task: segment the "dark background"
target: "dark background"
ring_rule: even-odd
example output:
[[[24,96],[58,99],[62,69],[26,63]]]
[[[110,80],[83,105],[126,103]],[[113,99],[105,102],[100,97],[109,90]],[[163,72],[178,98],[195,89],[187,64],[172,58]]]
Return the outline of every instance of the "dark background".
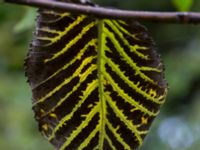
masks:
[[[142,22],[148,29],[157,44],[158,49],[165,65],[166,71],[166,75],[169,85],[169,93],[166,102],[162,108],[160,114],[155,120],[148,136],[145,140],[142,150],[198,150],[200,146],[200,25],[190,25],[170,24],[146,22]],[[0,150],[53,150],[53,147],[39,134],[31,107],[31,92],[24,75],[23,64],[31,38],[34,27],[34,20],[36,13],[35,9],[15,5],[3,4],[0,7]],[[124,9],[135,10],[166,11],[173,11],[190,9],[190,11],[200,11],[200,1],[196,0],[190,8],[188,4],[184,4],[185,0],[99,0],[95,0],[100,6],[113,7]]]

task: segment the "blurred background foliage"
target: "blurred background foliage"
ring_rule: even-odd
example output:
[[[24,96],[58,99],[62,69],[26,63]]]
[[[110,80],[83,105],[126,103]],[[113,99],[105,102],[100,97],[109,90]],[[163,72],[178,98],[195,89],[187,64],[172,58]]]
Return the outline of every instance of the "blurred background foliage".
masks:
[[[150,133],[145,140],[142,150],[198,150],[200,146],[200,58],[200,25],[188,25],[166,24],[147,22],[141,22],[146,26],[156,42],[160,53],[166,68],[166,77],[169,83],[169,92],[167,100],[165,104],[162,108],[160,114],[153,124]],[[0,149],[3,150],[53,150],[53,147],[39,134],[31,107],[31,92],[24,75],[23,65],[34,28],[35,22],[36,10],[28,7],[5,4],[0,6]],[[111,8],[114,7],[123,9],[138,10],[165,11],[200,11],[200,1],[184,0],[155,0],[151,1],[147,0],[93,0],[100,5]]]

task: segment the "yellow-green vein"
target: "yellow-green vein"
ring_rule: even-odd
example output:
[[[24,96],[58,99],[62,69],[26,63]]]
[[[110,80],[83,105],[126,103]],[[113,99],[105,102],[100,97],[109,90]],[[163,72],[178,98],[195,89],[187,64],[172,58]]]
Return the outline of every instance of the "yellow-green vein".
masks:
[[[75,37],[70,41],[69,40],[69,44],[68,42],[63,49],[53,55],[51,58],[45,59],[45,62],[48,62],[53,60],[57,58],[63,54],[70,48],[74,45],[80,40],[82,40],[83,35],[87,33],[96,23],[94,22],[92,22],[87,25],[88,26],[83,27],[82,31]]]
[[[50,110],[41,116],[43,117],[47,115],[51,112],[53,111],[58,107],[69,97],[71,97],[69,96],[75,92],[73,91],[75,91],[81,86],[82,82],[79,82],[76,86],[72,87],[74,88],[62,98],[61,98],[57,104]],[[96,70],[96,66],[94,64],[93,67],[90,68],[83,74],[81,79],[79,80],[85,80],[88,76],[89,74],[93,73],[94,70]]]
[[[61,84],[57,86],[43,97],[40,99],[34,104],[32,105],[35,105],[39,103],[43,102],[48,98],[50,97],[55,93],[61,89],[64,85],[68,84],[71,80],[80,75],[80,73],[85,66],[90,63],[91,63],[94,58],[94,56],[89,56],[91,57],[86,58],[83,62],[76,70],[70,78],[64,79],[64,80]]]
[[[103,147],[105,135],[105,127],[106,109],[106,103],[104,95],[103,97],[104,91],[104,87],[103,82],[104,84],[103,72],[105,72],[105,63],[103,58],[105,55],[105,51],[104,53],[105,48],[105,44],[106,42],[104,30],[105,29],[104,24],[104,20],[98,20],[98,49],[97,58],[98,72],[99,90],[99,96],[100,104],[101,106],[99,111],[100,113],[100,120],[99,120],[101,125],[100,129],[99,140],[99,149],[102,150],[103,150]]]
[[[61,147],[60,150],[64,150],[78,135],[85,127],[87,127],[90,122],[95,115],[97,113],[100,106],[99,104],[100,103],[96,104],[96,106],[92,108],[92,109],[86,116],[85,120],[83,121],[82,122],[79,126],[79,127],[74,130],[70,135],[71,136],[67,137],[66,136],[67,140]]]
[[[105,59],[107,63],[117,75],[119,75],[121,79],[123,79],[124,82],[133,89],[140,94],[147,98],[147,100],[150,100],[156,103],[161,104],[164,102],[160,101],[162,98],[162,97],[157,98],[153,97],[151,97],[151,95],[146,92],[142,90],[141,91],[141,86],[140,88],[138,83],[136,84],[135,84],[131,81],[130,81],[128,77],[124,75],[124,73],[120,70],[118,66],[111,61],[110,59],[105,57],[104,59]]]
[[[136,76],[137,74],[139,75],[145,80],[146,80],[152,83],[153,84],[155,84],[155,82],[150,78],[142,72],[141,72],[139,67],[137,65],[125,52],[123,48],[117,41],[113,33],[109,31],[109,30],[105,28],[105,32],[106,34],[112,42],[116,49],[122,57],[124,61],[130,65],[136,72]]]
[[[82,57],[89,47],[89,46],[93,46],[96,47],[96,45],[95,45],[97,41],[98,40],[94,39],[91,40],[86,44],[85,45],[79,52],[76,57],[59,69],[45,80],[44,80],[35,86],[33,87],[32,88],[33,91],[36,87],[37,88],[43,84],[51,79],[57,75],[62,71],[66,69],[76,61],[82,58]]]
[[[131,150],[130,146],[128,145],[120,135],[120,134],[117,133],[117,127],[116,130],[106,118],[106,125],[107,125],[109,129],[113,134],[116,138],[117,141],[127,150]]]
[[[137,47],[133,46],[130,44],[119,30],[111,20],[106,20],[106,22],[111,29],[117,34],[124,43],[125,45],[129,47],[130,51],[132,51],[136,54],[143,59],[148,60],[148,56],[146,55],[145,55],[137,50],[137,48],[139,48],[139,46]]]
[[[142,139],[140,135],[140,131],[137,130],[137,126],[133,125],[133,124],[129,119],[128,121],[127,116],[124,115],[122,111],[122,110],[119,109],[115,103],[116,102],[113,102],[111,97],[109,96],[111,95],[105,94],[104,95],[108,103],[115,113],[119,118],[126,126],[133,134],[134,135],[135,135],[139,143],[140,146],[142,143]]]
[[[74,114],[81,106],[85,101],[91,93],[93,91],[96,89],[98,84],[96,83],[98,83],[97,80],[93,80],[92,83],[88,84],[88,85],[85,91],[83,92],[83,96],[81,96],[79,101],[78,104],[75,105],[75,106],[70,113],[71,114],[68,114],[59,121],[59,123],[54,129],[52,133],[49,137],[48,139],[49,141],[53,139],[55,135],[55,134],[59,129],[60,128],[61,128],[64,123],[72,118]]]

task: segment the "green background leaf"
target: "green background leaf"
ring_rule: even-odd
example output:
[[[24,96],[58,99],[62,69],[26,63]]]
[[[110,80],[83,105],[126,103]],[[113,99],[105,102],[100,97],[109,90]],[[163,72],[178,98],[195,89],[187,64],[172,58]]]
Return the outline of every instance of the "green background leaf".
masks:
[[[189,11],[193,4],[193,0],[172,0],[172,2],[175,8],[179,11]]]
[[[35,10],[33,9],[26,8],[26,11],[24,15],[20,21],[16,24],[14,28],[14,32],[19,33],[19,32],[23,32],[34,27],[35,23],[35,20],[32,18],[35,18],[36,14]]]

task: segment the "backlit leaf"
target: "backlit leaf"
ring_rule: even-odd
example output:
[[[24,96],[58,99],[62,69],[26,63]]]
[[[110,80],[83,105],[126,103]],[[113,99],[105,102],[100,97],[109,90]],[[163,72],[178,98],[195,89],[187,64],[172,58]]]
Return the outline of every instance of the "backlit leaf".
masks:
[[[147,133],[152,122],[158,113],[161,106],[164,102],[167,91],[166,81],[164,80],[163,69],[160,59],[155,50],[155,45],[147,33],[145,28],[135,21],[130,21],[92,18],[87,16],[62,12],[40,9],[37,21],[37,26],[33,41],[26,61],[26,71],[33,95],[33,109],[35,113],[36,120],[38,121],[40,130],[47,139],[54,145],[56,149],[65,150],[133,150],[139,147]]]
[[[189,11],[191,7],[193,4],[193,0],[172,0],[173,5],[175,6],[177,10],[182,11]]]

